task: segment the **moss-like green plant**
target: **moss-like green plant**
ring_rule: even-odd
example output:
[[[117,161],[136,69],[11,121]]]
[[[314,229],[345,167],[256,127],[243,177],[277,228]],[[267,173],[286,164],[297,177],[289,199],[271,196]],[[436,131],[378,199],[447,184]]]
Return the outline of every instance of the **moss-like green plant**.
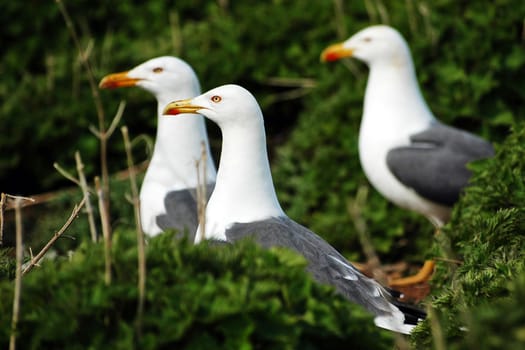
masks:
[[[471,309],[480,309],[480,314],[487,314],[489,305],[494,304],[493,312],[503,318],[507,317],[504,309],[498,309],[497,305],[501,303],[508,306],[522,294],[521,285],[512,284],[525,270],[525,184],[525,125],[521,122],[514,129],[512,134],[499,146],[495,157],[475,164],[473,168],[475,174],[469,187],[454,210],[452,220],[436,237],[434,248],[436,256],[444,258],[438,265],[433,281],[433,295],[432,306],[435,310],[444,333],[444,342],[454,342],[465,337],[473,338],[469,332],[462,331],[461,327],[466,327],[474,316],[469,313]],[[430,328],[421,327],[415,338],[419,347],[431,342]],[[521,301],[514,304],[514,308],[521,308]],[[466,314],[467,319],[459,317]],[[509,345],[501,348],[513,348]],[[478,327],[484,327],[482,322]]]
[[[308,349],[349,347],[359,349],[389,349],[392,345],[392,334],[375,328],[372,317],[362,309],[338,296],[331,287],[316,284],[305,271],[306,261],[295,253],[282,249],[267,251],[248,241],[233,245],[200,244],[196,246],[174,239],[174,235],[167,233],[151,239],[147,247],[147,273],[146,297],[140,337],[134,327],[137,296],[136,248],[133,231],[119,231],[113,239],[113,282],[106,286],[103,277],[104,266],[102,245],[85,242],[69,259],[63,258],[44,262],[42,267],[24,277],[20,320],[18,326],[18,345],[25,349],[131,349]],[[0,346],[6,347],[10,327],[12,282],[0,282]]]

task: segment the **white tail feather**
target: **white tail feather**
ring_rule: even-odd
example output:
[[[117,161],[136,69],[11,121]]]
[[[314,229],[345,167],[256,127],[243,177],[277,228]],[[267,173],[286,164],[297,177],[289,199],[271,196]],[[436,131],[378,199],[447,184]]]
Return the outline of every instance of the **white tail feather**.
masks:
[[[375,325],[381,328],[404,334],[410,334],[413,329],[416,325],[406,324],[404,323],[405,317],[403,313],[396,307],[392,305],[392,313],[387,315],[377,316],[374,319]]]

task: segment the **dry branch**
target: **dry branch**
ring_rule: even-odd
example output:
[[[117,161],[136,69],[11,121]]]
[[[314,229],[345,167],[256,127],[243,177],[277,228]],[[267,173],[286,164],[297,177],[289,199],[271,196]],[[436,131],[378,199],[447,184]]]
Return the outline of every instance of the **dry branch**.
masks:
[[[374,278],[384,285],[387,285],[388,281],[387,277],[381,268],[381,261],[376,253],[367,229],[366,223],[361,214],[361,209],[365,204],[368,193],[367,187],[361,186],[358,190],[355,199],[349,201],[348,207],[348,211],[353,221],[361,244],[368,263],[370,265]]]
[[[29,263],[22,272],[22,275],[24,275],[32,270],[44,256],[51,247],[70,226],[77,217],[81,209],[87,202],[87,198],[85,196],[79,204],[75,205],[72,212],[70,216],[66,222],[61,229],[57,231],[44,247],[40,251],[34,258],[32,257]]]
[[[1,193],[0,196],[0,248],[3,244],[3,239],[4,217],[4,210],[21,208],[25,206],[24,204],[28,202],[34,202],[34,199],[30,197],[27,197],[11,195],[5,193]]]
[[[81,64],[83,65],[86,71],[94,103],[96,108],[98,120],[98,132],[100,143],[100,156],[102,185],[101,187],[103,195],[98,197],[103,199],[101,210],[107,215],[109,215],[110,206],[109,197],[109,176],[107,162],[107,140],[109,136],[106,130],[105,123],[105,117],[99,92],[98,87],[95,81],[94,73],[89,60],[89,54],[88,50],[84,50],[81,45],[80,40],[70,16],[65,6],[61,0],[55,0],[56,3],[64,19],[67,28],[71,36],[78,51]],[[111,231],[108,220],[104,223],[107,225],[106,230]]]
[[[6,194],[5,193],[1,193],[0,196],[0,247],[3,246],[3,232],[4,222],[4,218],[3,214],[5,205],[6,198]]]
[[[99,177],[95,177],[95,188],[98,198],[98,202],[100,215],[102,226],[103,237],[104,241],[105,261],[105,281],[107,285],[111,285],[111,241],[109,225],[109,219],[108,214],[105,209],[104,202],[104,192],[101,186]]]
[[[93,242],[97,242],[97,231],[95,222],[93,209],[89,198],[90,194],[89,188],[87,184],[86,178],[84,172],[84,165],[81,158],[80,154],[77,150],[75,153],[75,158],[79,180],[79,185],[82,189],[83,197],[85,201],[86,209],[90,231],[91,237]]]
[[[16,262],[15,283],[14,292],[13,309],[10,340],[9,345],[9,350],[16,350],[16,335],[20,309],[20,303],[22,283],[22,271],[23,253],[22,230],[21,207],[21,199],[16,197],[15,201],[16,235]]]
[[[197,192],[197,209],[200,232],[196,233],[200,235],[200,241],[204,240],[206,231],[205,228],[206,221],[205,216],[207,197],[207,154],[206,147],[204,141],[201,144],[201,158],[196,162],[197,178],[198,183],[196,188]]]
[[[124,141],[128,167],[131,191],[132,191],[132,202],[134,210],[137,237],[138,257],[138,286],[139,296],[137,304],[137,310],[136,327],[138,336],[140,339],[142,332],[142,320],[143,316],[145,292],[146,278],[146,262],[144,238],[144,234],[141,226],[140,211],[140,200],[132,154],[132,148],[127,127],[123,126],[121,129]]]

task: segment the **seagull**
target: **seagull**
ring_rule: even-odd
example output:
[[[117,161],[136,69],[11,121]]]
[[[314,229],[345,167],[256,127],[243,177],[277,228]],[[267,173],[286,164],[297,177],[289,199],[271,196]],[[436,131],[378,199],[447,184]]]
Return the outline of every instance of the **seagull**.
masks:
[[[237,85],[224,85],[209,91],[192,99],[172,102],[165,107],[164,115],[176,115],[187,113],[201,114],[218,125],[222,133],[222,149],[215,187],[206,209],[205,227],[198,227],[204,231],[204,236],[196,235],[196,244],[205,238],[224,242],[233,242],[250,236],[264,247],[280,246],[294,250],[303,256],[308,262],[308,271],[318,282],[335,286],[338,292],[351,301],[361,305],[375,316],[374,320],[377,326],[401,333],[408,334],[424,315],[421,311],[395,301],[390,293],[377,282],[363,275],[337,251],[320,237],[308,229],[293,221],[284,213],[278,201],[272,179],[266,146],[266,140],[263,115],[255,98],[249,91]]]
[[[164,56],[151,59],[128,71],[107,75],[100,81],[99,88],[115,88],[137,86],[153,94],[157,100],[158,124],[154,150],[140,190],[140,202],[141,224],[143,231],[152,237],[167,229],[175,229],[189,234],[191,241],[198,225],[197,200],[197,187],[199,183],[196,162],[202,158],[203,148],[206,153],[206,164],[200,164],[200,169],[205,168],[205,174],[201,174],[202,182],[207,184],[206,199],[212,191],[216,176],[216,170],[210,151],[204,118],[186,115],[179,118],[159,118],[162,114],[162,106],[173,100],[192,97],[200,94],[200,86],[197,76],[189,64],[179,58],[168,56]]]
[[[363,113],[359,134],[359,157],[364,172],[371,184],[387,199],[401,207],[418,212],[428,218],[439,230],[450,218],[451,209],[470,179],[471,171],[465,166],[470,162],[493,156],[494,152],[492,145],[481,138],[465,131],[446,125],[437,120],[426,103],[419,88],[409,47],[402,35],[394,28],[384,25],[378,25],[363,29],[342,43],[330,45],[321,54],[321,61],[335,61],[345,57],[353,57],[366,63],[369,68],[369,76],[366,88]]]

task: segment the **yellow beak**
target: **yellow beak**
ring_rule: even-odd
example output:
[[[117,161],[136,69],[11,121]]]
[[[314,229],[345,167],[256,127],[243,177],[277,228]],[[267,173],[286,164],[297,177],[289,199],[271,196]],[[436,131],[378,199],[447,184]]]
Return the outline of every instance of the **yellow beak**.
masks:
[[[104,89],[108,88],[111,89],[115,88],[135,86],[141,79],[134,78],[130,78],[127,71],[123,72],[115,73],[105,76],[99,83],[99,88]]]
[[[329,46],[325,49],[323,51],[320,56],[321,62],[329,62],[336,61],[342,58],[346,57],[350,57],[353,55],[353,51],[351,49],[343,47],[343,43],[338,43]]]
[[[171,102],[167,104],[163,111],[163,115],[175,115],[184,113],[188,113],[197,114],[197,111],[204,108],[200,106],[194,105],[191,104],[191,99],[187,99],[183,100],[180,100]]]

